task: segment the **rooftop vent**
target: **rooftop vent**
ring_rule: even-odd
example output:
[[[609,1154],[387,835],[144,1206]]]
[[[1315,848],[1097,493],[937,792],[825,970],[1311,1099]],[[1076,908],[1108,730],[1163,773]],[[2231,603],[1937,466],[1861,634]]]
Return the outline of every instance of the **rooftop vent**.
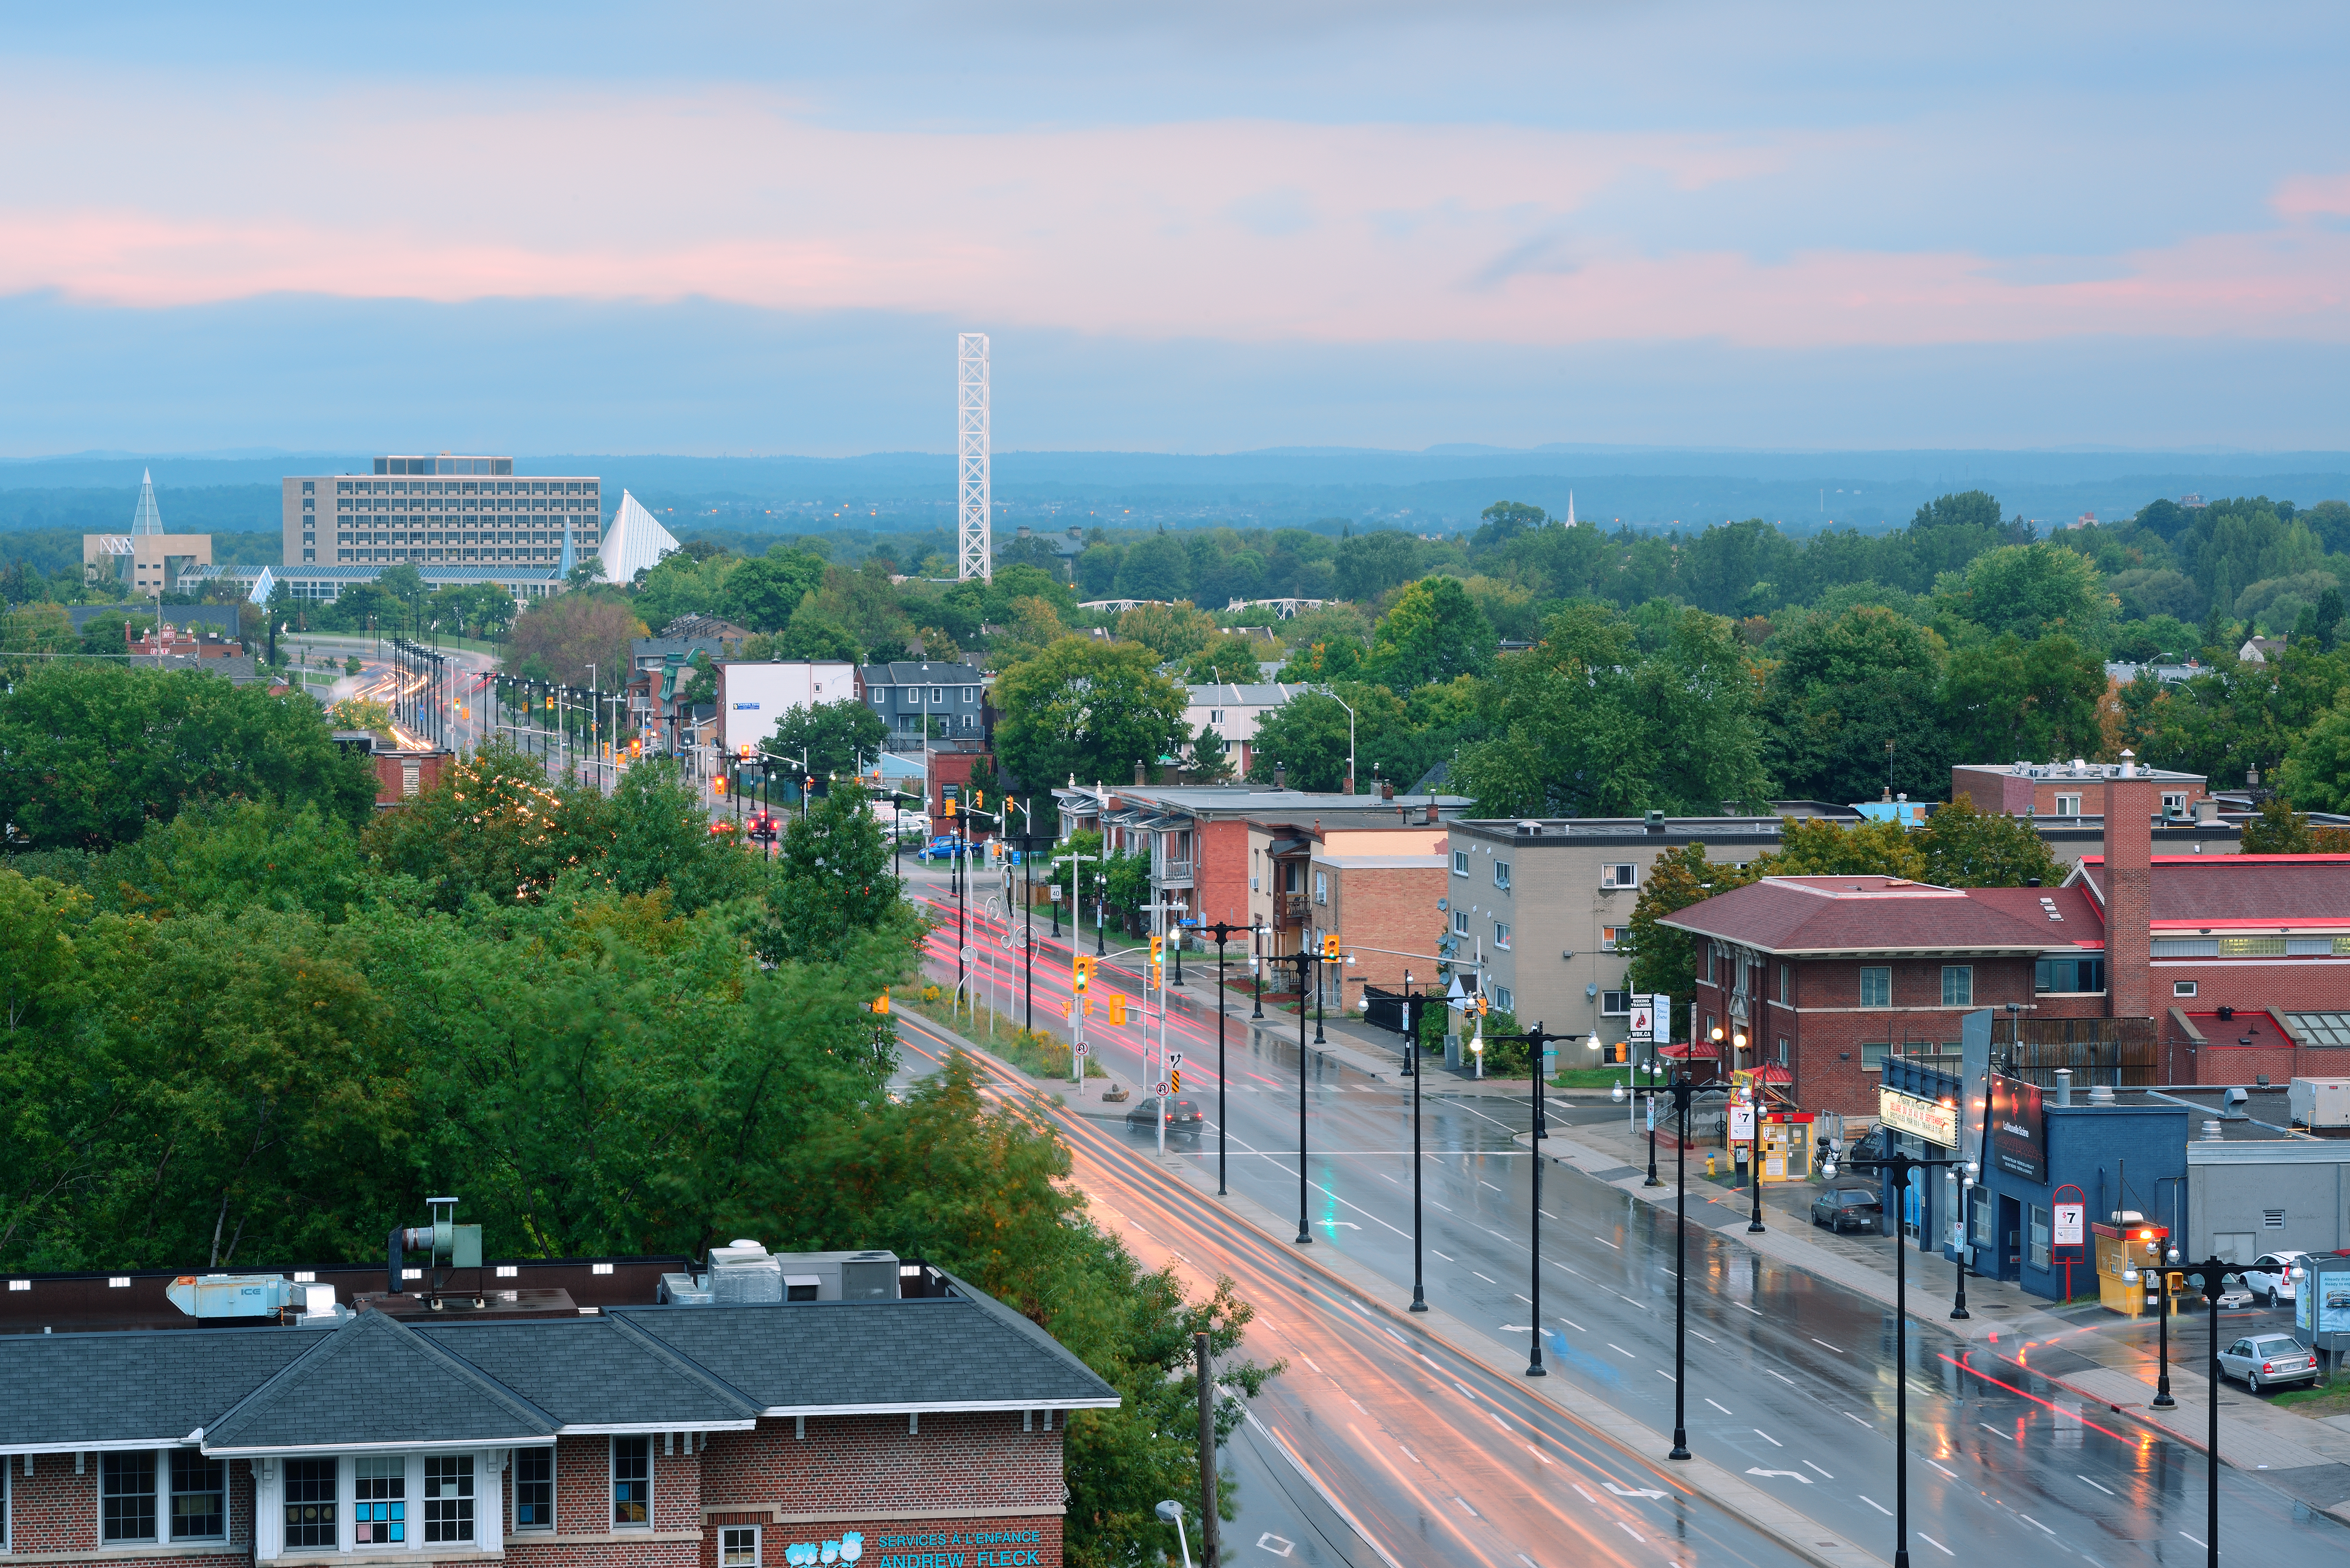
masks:
[[[2106,1084],[2096,1084],[2090,1086],[2089,1093],[2089,1101],[2092,1106],[2111,1106],[2116,1102],[2113,1085]]]
[[[2224,1130],[2220,1120],[2207,1118],[2200,1123],[2200,1141],[2224,1141]]]

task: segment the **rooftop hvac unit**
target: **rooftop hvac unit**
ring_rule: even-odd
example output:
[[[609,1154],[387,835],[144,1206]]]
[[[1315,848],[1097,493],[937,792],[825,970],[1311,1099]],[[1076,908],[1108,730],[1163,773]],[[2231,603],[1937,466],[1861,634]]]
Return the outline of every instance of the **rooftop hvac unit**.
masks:
[[[2290,1081],[2289,1100],[2291,1121],[2311,1128],[2350,1128],[2350,1079],[2296,1077]]]
[[[699,1275],[677,1272],[661,1275],[659,1300],[666,1305],[729,1305],[789,1303],[894,1301],[901,1297],[901,1276],[910,1271],[894,1252],[880,1250],[774,1254],[754,1240],[737,1240],[728,1245],[711,1249],[708,1272]]]
[[[737,1239],[726,1246],[710,1249],[708,1289],[714,1304],[732,1305],[782,1302],[785,1298],[782,1264],[756,1240]]]

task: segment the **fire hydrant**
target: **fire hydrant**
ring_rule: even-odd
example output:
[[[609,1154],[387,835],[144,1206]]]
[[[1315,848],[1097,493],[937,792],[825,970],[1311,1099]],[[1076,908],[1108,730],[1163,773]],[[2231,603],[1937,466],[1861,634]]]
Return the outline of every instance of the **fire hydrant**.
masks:
[[[1710,1152],[1706,1157],[1706,1174],[1709,1179],[1713,1178],[1716,1174],[1716,1162],[1717,1157]]]

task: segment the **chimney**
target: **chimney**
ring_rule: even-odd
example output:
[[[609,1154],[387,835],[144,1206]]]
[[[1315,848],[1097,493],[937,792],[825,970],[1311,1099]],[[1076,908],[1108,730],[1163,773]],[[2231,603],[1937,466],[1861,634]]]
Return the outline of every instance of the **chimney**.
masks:
[[[2056,1081],[2056,1103],[2059,1107],[2068,1107],[2072,1106],[2073,1075],[2071,1069],[2060,1068],[2054,1070],[2054,1075]]]
[[[1144,786],[1147,783],[1144,762],[1140,759],[1136,759],[1134,765],[1134,786]]]
[[[2158,807],[2158,781],[2137,776],[2129,778],[2107,777],[2103,787],[2103,842],[2106,890],[2105,911],[2108,1015],[2116,1018],[2151,1018],[2153,997],[2150,967],[2150,888],[2151,816]]]
[[[1432,798],[1425,805],[1423,824],[1432,826],[1439,823],[1439,806]]]
[[[1381,780],[1379,789],[1380,798],[1384,801],[1393,801],[1395,794],[1394,785],[1392,780]]]
[[[1274,771],[1274,786],[1276,791],[1285,790],[1285,764],[1277,763]]]

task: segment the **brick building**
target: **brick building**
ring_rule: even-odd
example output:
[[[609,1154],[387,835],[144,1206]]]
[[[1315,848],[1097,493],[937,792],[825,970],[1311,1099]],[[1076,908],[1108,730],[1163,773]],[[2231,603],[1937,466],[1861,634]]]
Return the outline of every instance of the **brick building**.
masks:
[[[1063,1444],[1069,1413],[1116,1407],[1116,1392],[1026,1320],[960,1280],[879,1253],[905,1284],[902,1296],[683,1304],[710,1292],[611,1302],[612,1280],[650,1284],[641,1262],[506,1266],[436,1301],[350,1289],[349,1271],[203,1280],[263,1302],[290,1295],[304,1310],[171,1325],[114,1306],[161,1293],[155,1277],[12,1279],[0,1308],[0,1557],[126,1567],[245,1568],[257,1563],[511,1563],[516,1568],[764,1568],[839,1559],[895,1567],[948,1547],[973,1568],[1051,1568],[1062,1561]],[[583,1305],[540,1276],[568,1268],[608,1290],[603,1305]],[[784,1255],[772,1271],[777,1296],[819,1295]]]
[[[2126,750],[2120,763],[2104,763],[2076,759],[2068,763],[1954,765],[1951,770],[1951,798],[1966,795],[1979,811],[2037,818],[2072,818],[2098,813],[2106,780],[2126,778],[2152,783],[2163,823],[2181,823],[2195,820],[2199,803],[2211,798],[2205,775],[2137,766]]]
[[[2060,888],[1952,889],[1880,877],[1773,877],[1682,909],[1664,922],[1697,938],[1696,1031],[1742,1030],[1751,1043],[1739,1066],[1775,1061],[1790,1069],[1793,1096],[1806,1108],[1872,1115],[1885,1055],[1933,1057],[1955,1072],[1964,1013],[1987,1007],[2035,1074],[2073,1065],[2089,1081],[2137,1085],[2231,1081],[2218,1075],[2289,1058],[2300,1073],[2350,1071],[2350,857],[2155,857],[2149,852],[2165,779],[2116,773],[2100,784],[2104,854],[2085,858]],[[2293,1044],[2229,1044],[2185,1009],[2248,1015],[2266,1010]]]

